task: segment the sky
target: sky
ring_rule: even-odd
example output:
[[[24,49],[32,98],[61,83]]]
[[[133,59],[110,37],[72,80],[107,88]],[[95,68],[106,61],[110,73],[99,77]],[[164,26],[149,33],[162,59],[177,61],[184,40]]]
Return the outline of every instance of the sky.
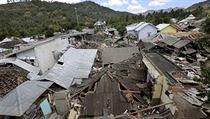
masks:
[[[91,0],[103,6],[108,7],[115,10],[120,11],[125,11],[130,12],[135,14],[144,12],[148,10],[155,10],[164,9],[172,7],[172,8],[177,7],[187,8],[188,7],[195,3],[201,2],[206,0]],[[68,3],[73,4],[71,3],[76,3],[81,2],[86,0],[43,0],[46,1],[55,1]],[[5,4],[7,0],[0,0],[0,4]],[[19,0],[15,0],[17,1]]]

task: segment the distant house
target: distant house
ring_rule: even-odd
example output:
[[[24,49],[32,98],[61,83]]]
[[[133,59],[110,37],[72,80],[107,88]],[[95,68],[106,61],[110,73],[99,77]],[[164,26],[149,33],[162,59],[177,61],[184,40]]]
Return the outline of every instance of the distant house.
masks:
[[[169,24],[160,24],[156,26],[160,32],[165,33],[175,33],[179,31],[176,27],[176,26]]]
[[[101,22],[103,21],[98,21],[94,24],[94,28],[101,31],[105,31],[107,27],[106,26],[106,22],[105,21]]]
[[[66,50],[69,45],[68,37],[64,35],[59,35],[61,36],[57,36],[46,39],[47,40],[37,42],[30,45],[31,46],[26,46],[18,50],[14,50],[12,54],[7,55],[7,57],[16,57],[16,58],[26,62],[35,66],[39,67],[41,71],[41,73],[43,73],[50,69],[58,61],[59,55],[59,54],[65,50]]]
[[[27,38],[23,38],[21,39],[27,43],[36,42],[36,40],[30,37],[25,37]]]
[[[194,20],[197,18],[193,15],[191,13],[188,17],[178,22],[179,25],[185,25],[189,24]]]
[[[182,28],[189,30],[192,30],[196,28],[200,28],[203,21],[205,21],[205,19],[197,20],[196,21],[196,17],[191,14],[192,15],[190,15],[186,18],[178,22],[178,25]]]
[[[153,24],[144,22],[142,22],[138,23],[132,24],[126,27],[127,33],[128,35],[132,35],[134,36],[139,40],[144,39],[148,37],[150,37],[156,34],[157,34],[158,30]]]

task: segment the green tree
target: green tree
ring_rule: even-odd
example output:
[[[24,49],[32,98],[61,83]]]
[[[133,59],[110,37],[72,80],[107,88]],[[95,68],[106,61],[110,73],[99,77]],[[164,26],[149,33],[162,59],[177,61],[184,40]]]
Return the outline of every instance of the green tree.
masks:
[[[210,18],[207,18],[204,23],[203,26],[204,33],[205,32],[209,34],[210,34]]]
[[[45,35],[46,37],[50,37],[54,35],[54,30],[51,28],[47,27],[45,30]]]

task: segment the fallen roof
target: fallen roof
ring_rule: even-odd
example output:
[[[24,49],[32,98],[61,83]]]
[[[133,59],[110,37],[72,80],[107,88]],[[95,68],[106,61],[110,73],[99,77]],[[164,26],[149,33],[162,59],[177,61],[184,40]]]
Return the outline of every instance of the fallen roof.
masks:
[[[178,71],[182,71],[182,69],[176,65],[174,64],[163,56],[157,53],[146,53],[146,55],[145,55],[148,60],[149,58],[149,62],[150,60],[152,64],[157,68],[158,68],[159,72],[160,70],[162,74],[165,75],[165,76],[168,80],[170,84],[175,85],[181,86],[180,85],[180,83],[178,81],[171,77],[169,73],[167,72]]]
[[[181,39],[176,37],[170,36],[166,36],[165,38],[160,41],[163,42],[166,44],[171,46],[180,40]]]
[[[111,68],[105,68],[94,74],[94,73],[89,77],[93,80],[92,81],[91,85],[89,85],[89,90],[85,95],[84,99],[82,103],[84,107],[81,112],[81,114],[80,118],[93,117],[108,115],[112,114],[115,116],[121,114],[123,114],[127,109],[127,112],[132,111],[136,109],[134,105],[141,105],[140,109],[141,108],[145,108],[149,105],[140,93],[142,91],[144,92],[146,97],[150,97],[150,90],[150,86],[145,85],[146,83],[147,72],[143,65],[136,65],[135,62],[139,62],[142,58],[141,54],[139,54],[129,59],[119,63],[113,64]],[[136,94],[132,93],[130,92],[137,92]]]
[[[132,57],[134,55],[132,54],[139,53],[138,47],[125,47],[123,48],[107,48],[103,49],[102,54],[102,58],[103,64],[116,63],[118,63],[122,61]]]
[[[45,74],[37,79],[35,80],[44,80],[44,79],[52,81],[61,86],[67,89],[69,89],[73,82],[75,82],[74,80],[85,78],[88,78],[90,72],[96,56],[97,50],[98,49],[79,49],[69,48],[71,49],[67,50],[59,60],[60,63],[64,63],[62,64],[55,64],[54,67]]]
[[[13,90],[9,93],[3,98],[1,99],[0,104],[0,115],[16,116],[20,116],[24,114],[29,108],[43,92],[44,92],[53,84],[52,82],[34,81],[27,81],[25,82],[17,87],[17,88]]]
[[[174,44],[172,45],[177,48],[181,48],[185,46],[191,42],[192,41],[185,39],[187,40],[183,39],[185,40],[180,40]]]
[[[3,65],[5,66],[0,66],[0,98],[4,97],[7,94],[14,89],[19,85],[28,80],[27,76],[29,72],[17,66],[13,65]]]
[[[121,93],[119,90],[119,85],[115,80],[110,78],[107,74],[103,75],[101,79],[97,84],[96,91],[93,93],[87,93],[84,100],[84,105],[85,109],[81,111],[81,117],[89,117],[98,116],[102,116],[105,114],[109,115],[110,114],[117,115],[121,114],[127,110],[129,110],[129,104],[125,98]]]
[[[168,35],[179,38],[185,38],[191,40],[197,40],[198,39],[206,36],[206,34],[201,32],[179,32],[175,33],[161,33],[164,35]]]
[[[29,72],[36,74],[38,74],[40,71],[40,69],[29,64],[25,62],[18,59],[12,58],[8,58],[6,59],[2,59],[0,60],[0,64],[5,64],[10,63],[15,65],[28,71]]]

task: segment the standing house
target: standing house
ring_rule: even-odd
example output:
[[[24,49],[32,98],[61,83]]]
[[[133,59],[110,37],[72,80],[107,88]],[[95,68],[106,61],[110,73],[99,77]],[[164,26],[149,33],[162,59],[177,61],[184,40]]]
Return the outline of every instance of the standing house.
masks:
[[[98,21],[94,24],[94,28],[101,31],[105,31],[107,29],[106,24],[106,22],[105,21],[101,22],[103,21]]]
[[[193,15],[191,13],[188,17],[178,22],[178,23],[180,26],[185,25],[191,24],[191,22],[192,22],[197,18]]]
[[[147,38],[152,36],[156,34],[157,34],[158,29],[153,25],[154,24],[143,22],[138,23],[132,24],[126,27],[126,28],[128,35],[132,35],[134,36],[139,40]]]
[[[176,28],[176,26],[169,24],[160,24],[156,26],[160,32],[165,33],[175,33],[179,32],[179,29]]]
[[[60,54],[65,50],[66,50],[69,44],[68,39],[68,37],[63,35],[64,36],[60,35],[61,36],[57,36],[49,38],[46,40],[35,43],[23,49],[16,51],[15,51],[7,56],[8,57],[16,57],[16,58],[31,64],[40,68],[42,74],[43,73],[45,72],[54,66],[56,62],[57,62],[59,58],[59,54]]]

